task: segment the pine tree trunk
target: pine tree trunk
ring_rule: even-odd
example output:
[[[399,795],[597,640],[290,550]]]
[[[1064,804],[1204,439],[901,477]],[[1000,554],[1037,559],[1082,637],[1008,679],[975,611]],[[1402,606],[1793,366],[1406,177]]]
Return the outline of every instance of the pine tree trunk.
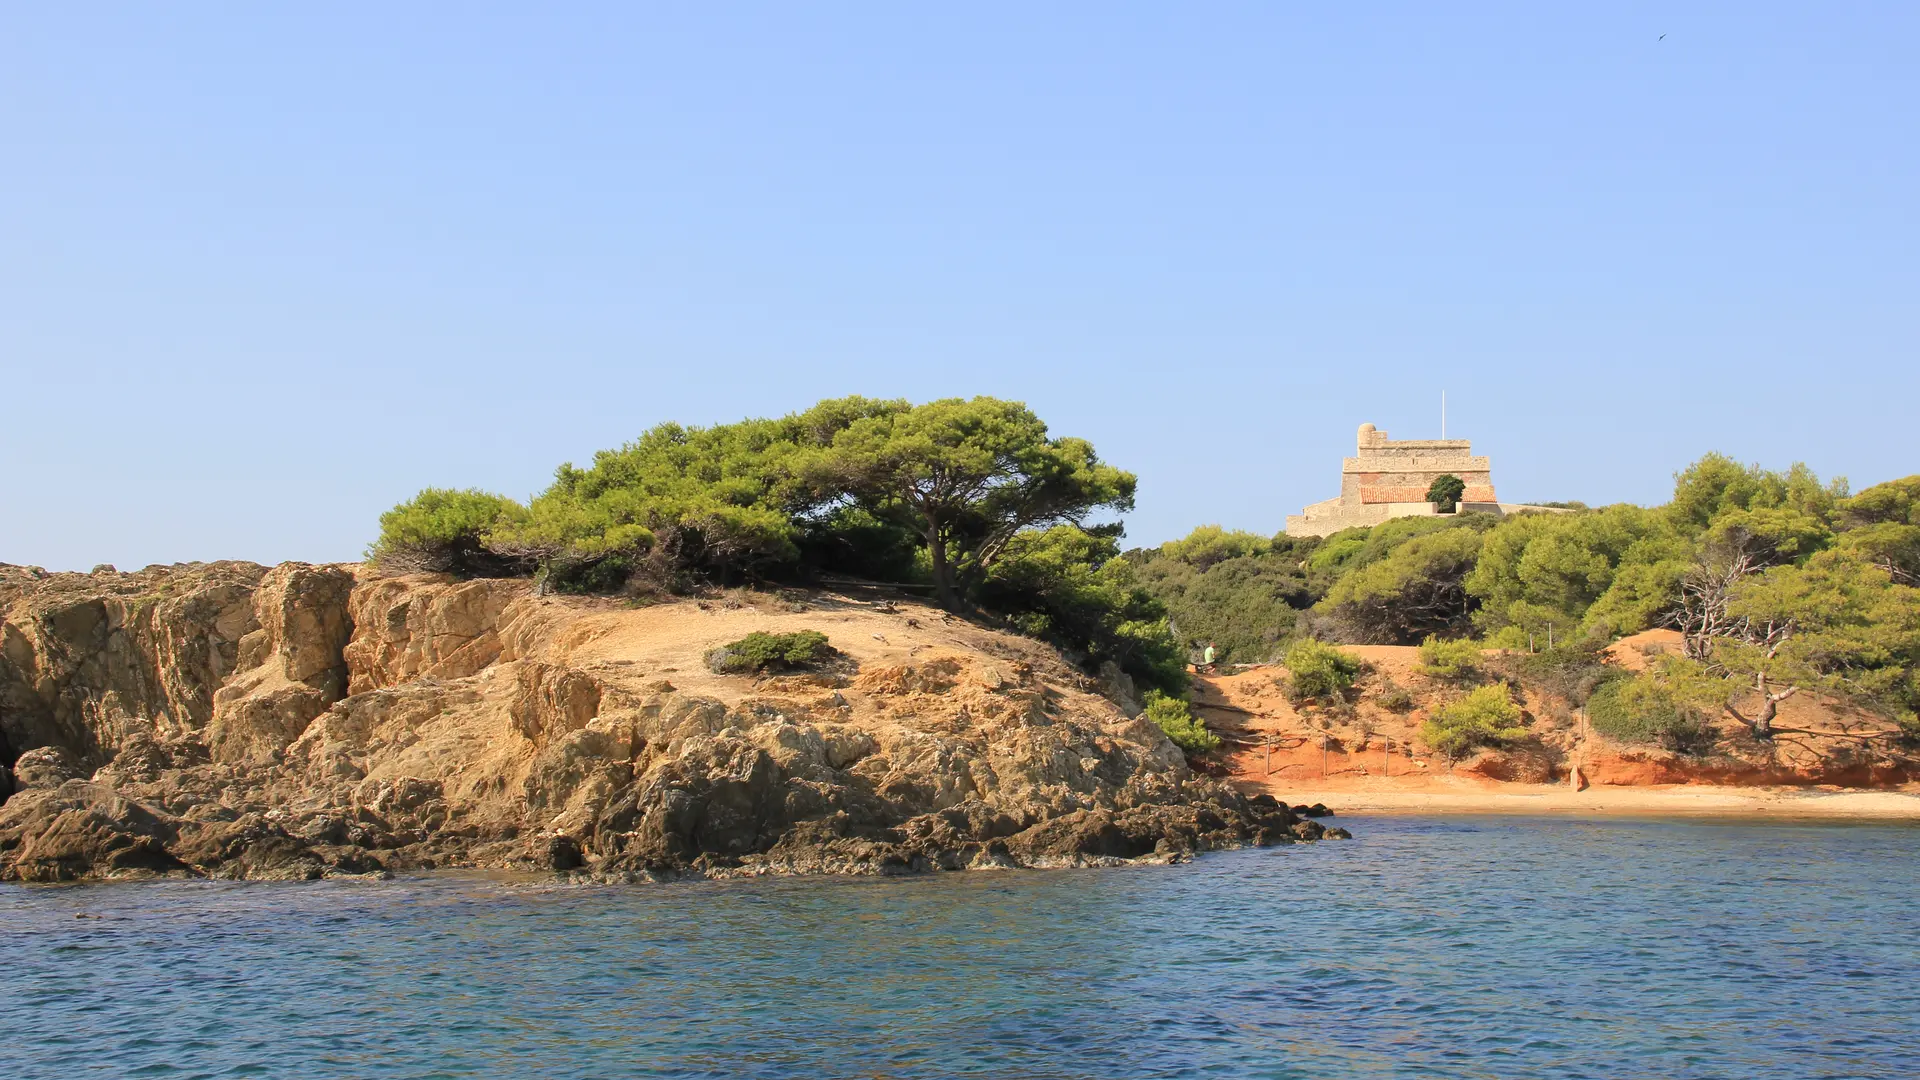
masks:
[[[948,559],[944,538],[937,530],[933,530],[928,537],[929,553],[935,580],[937,599],[943,608],[950,611],[958,611],[958,599],[953,586],[952,569]]]

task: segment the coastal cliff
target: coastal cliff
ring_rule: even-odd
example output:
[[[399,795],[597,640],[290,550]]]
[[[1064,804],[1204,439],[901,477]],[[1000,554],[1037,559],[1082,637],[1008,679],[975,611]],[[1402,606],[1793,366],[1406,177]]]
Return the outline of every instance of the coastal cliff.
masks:
[[[817,872],[891,873],[964,868],[1087,865],[1339,835],[1275,802],[1190,773],[1182,755],[1150,721],[1126,715],[1049,647],[908,603],[876,606],[833,594],[748,594],[651,606],[537,595],[528,580],[376,575],[360,567],[220,562],[74,575],[0,566],[0,761],[0,879],[41,881],[161,875],[292,878],[444,867],[551,869],[600,880]],[[826,669],[764,678],[712,674],[701,661],[708,650],[751,631],[822,630],[837,653]]]

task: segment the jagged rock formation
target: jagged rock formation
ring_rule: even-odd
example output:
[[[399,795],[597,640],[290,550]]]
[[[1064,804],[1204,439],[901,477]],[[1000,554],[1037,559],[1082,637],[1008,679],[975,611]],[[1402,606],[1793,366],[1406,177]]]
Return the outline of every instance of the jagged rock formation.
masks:
[[[0,785],[0,878],[36,881],[183,873],[260,879],[452,866],[551,868],[604,880],[797,872],[885,873],[942,868],[1084,864],[1316,838],[1328,831],[1263,795],[1252,799],[1188,771],[1183,757],[1150,722],[1128,717],[1048,648],[909,604],[879,612],[832,596],[814,597],[806,611],[687,602],[637,611],[607,602],[535,597],[525,581],[370,576],[357,567],[217,563],[77,575],[0,566]],[[697,657],[728,637],[806,625],[827,631],[845,670],[758,680],[706,674]]]

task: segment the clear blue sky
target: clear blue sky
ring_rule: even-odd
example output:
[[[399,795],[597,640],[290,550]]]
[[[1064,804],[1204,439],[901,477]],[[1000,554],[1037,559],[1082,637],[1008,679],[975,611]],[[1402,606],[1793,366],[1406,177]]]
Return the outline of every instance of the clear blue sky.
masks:
[[[1503,499],[1661,502],[1675,470],[1709,449],[1780,468],[1797,459],[1861,486],[1919,470],[1920,6],[1887,4],[1366,4],[572,5],[328,4],[297,13],[249,4],[12,4],[0,39],[0,560],[65,568],[219,558],[357,558],[381,510],[427,484],[534,493],[553,470],[670,419],[697,424],[792,411],[831,395],[1016,397],[1142,478],[1130,541],[1152,544],[1209,521],[1271,533],[1304,504],[1336,494],[1338,463],[1362,420],[1402,437],[1435,436],[1444,388],[1451,432],[1491,455]]]

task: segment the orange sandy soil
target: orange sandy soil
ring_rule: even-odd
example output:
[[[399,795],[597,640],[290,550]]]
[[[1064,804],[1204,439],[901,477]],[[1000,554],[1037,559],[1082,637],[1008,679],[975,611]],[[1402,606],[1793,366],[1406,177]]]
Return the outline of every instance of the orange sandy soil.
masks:
[[[1646,783],[1647,770],[1594,749],[1585,768],[1596,782],[1578,791],[1570,782],[1536,783],[1504,782],[1451,767],[1445,760],[1416,750],[1411,736],[1425,709],[1398,715],[1379,710],[1363,698],[1358,714],[1377,734],[1346,750],[1323,747],[1316,718],[1293,708],[1279,684],[1285,669],[1273,666],[1195,678],[1194,710],[1229,741],[1221,758],[1233,780],[1249,790],[1267,792],[1291,804],[1323,803],[1342,814],[1395,813],[1467,814],[1670,815],[1920,819],[1920,783],[1875,790],[1829,786],[1759,787],[1706,783]],[[1415,672],[1418,648],[1395,646],[1349,646],[1375,669],[1369,679],[1390,678],[1423,701],[1429,684]],[[1630,669],[1645,666],[1650,652],[1678,647],[1678,634],[1656,630],[1615,643],[1615,659]],[[1823,707],[1815,702],[1788,702],[1808,715],[1781,722],[1819,721]]]

